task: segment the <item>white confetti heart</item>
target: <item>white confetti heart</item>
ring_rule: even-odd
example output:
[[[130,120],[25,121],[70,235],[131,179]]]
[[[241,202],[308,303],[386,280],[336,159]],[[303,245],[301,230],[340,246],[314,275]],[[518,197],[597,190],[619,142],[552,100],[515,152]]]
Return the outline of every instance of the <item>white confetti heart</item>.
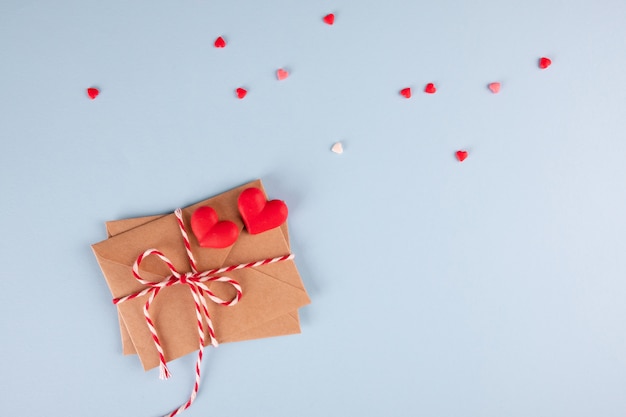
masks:
[[[332,146],[331,151],[337,154],[342,154],[343,152],[343,147],[341,142],[337,142]]]

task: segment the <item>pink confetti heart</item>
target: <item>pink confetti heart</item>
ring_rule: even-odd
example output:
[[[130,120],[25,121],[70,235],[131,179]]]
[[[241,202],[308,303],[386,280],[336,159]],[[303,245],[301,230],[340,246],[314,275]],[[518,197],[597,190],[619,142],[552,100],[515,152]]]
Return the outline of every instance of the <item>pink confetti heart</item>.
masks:
[[[276,71],[276,75],[278,80],[283,80],[289,77],[289,72],[284,69],[281,68]]]
[[[541,57],[539,60],[539,68],[544,69],[548,68],[552,63],[552,62],[549,58],[545,57]]]
[[[400,91],[400,95],[408,99],[411,97],[411,88],[407,87],[408,88],[405,88]]]
[[[337,154],[342,154],[343,152],[343,146],[341,142],[337,142],[331,147],[331,151]]]
[[[468,156],[468,152],[464,150],[460,150],[456,152],[456,156],[459,162],[463,162],[467,157]]]
[[[226,45],[226,43],[224,39],[220,36],[215,40],[214,45],[217,48],[224,48]]]
[[[239,87],[241,88],[237,88],[236,91],[237,96],[239,99],[243,99],[246,95],[247,94],[247,90],[243,88]]]
[[[428,83],[425,87],[424,92],[430,94],[434,94],[437,90],[434,84],[432,83]]]
[[[91,87],[87,89],[87,94],[90,99],[93,100],[98,96],[100,92],[97,88]]]
[[[497,82],[493,82],[489,84],[488,87],[491,92],[495,94],[499,93],[501,87],[501,83]]]
[[[332,14],[327,14],[323,19],[324,22],[329,25],[333,25],[334,23],[335,18],[334,14],[330,13]]]

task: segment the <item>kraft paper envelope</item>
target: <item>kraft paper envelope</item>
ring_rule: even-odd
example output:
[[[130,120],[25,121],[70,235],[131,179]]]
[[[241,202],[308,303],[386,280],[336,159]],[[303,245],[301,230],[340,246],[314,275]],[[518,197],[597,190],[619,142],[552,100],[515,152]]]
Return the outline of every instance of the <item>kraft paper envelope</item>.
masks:
[[[285,315],[269,321],[254,329],[250,329],[235,336],[232,341],[238,341],[300,333],[300,328],[298,312],[294,311]],[[150,216],[112,221],[106,222],[106,226],[108,237],[114,236],[162,217],[159,214],[155,216]],[[137,353],[121,315],[118,312],[120,327],[120,331],[122,343],[122,350],[125,355]],[[289,246],[289,240],[287,222],[280,227],[280,228]]]
[[[237,201],[239,194],[248,187],[264,188],[258,180],[183,209],[183,217],[199,271],[267,259],[289,254],[289,245],[280,227],[252,236],[244,228],[238,212]],[[208,305],[218,342],[226,342],[259,337],[259,328],[272,321],[288,316],[310,302],[293,260],[230,272],[226,275],[239,282],[243,289],[243,296],[238,304],[228,307],[218,305],[209,300]],[[120,233],[92,246],[113,297],[122,297],[146,288],[132,276],[132,266],[139,255],[148,249],[155,248],[167,256],[180,273],[190,271],[188,259],[175,215],[171,213]],[[150,307],[150,313],[161,342],[167,362],[199,349],[194,303],[189,289],[184,285],[175,285],[161,290]],[[238,226],[241,234],[233,246],[223,249],[201,248],[189,228],[191,214],[200,206],[210,205],[218,214],[219,220],[230,220]],[[118,304],[118,312],[145,370],[158,366],[158,355],[142,312],[148,295]],[[163,281],[170,273],[165,264],[157,256],[148,256],[141,265],[140,272],[144,280]],[[221,298],[230,300],[236,293],[228,284],[213,282],[208,286]],[[206,345],[211,342],[206,331]]]

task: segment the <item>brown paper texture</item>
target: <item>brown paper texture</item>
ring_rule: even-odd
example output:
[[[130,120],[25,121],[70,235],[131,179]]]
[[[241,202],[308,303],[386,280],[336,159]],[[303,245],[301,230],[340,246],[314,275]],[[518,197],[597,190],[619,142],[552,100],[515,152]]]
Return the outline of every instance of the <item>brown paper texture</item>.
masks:
[[[309,299],[293,260],[231,272],[227,275],[240,283],[243,289],[243,297],[237,305],[229,307],[220,306],[207,300],[217,339],[221,343],[300,332],[297,309],[309,303]],[[237,197],[247,187],[263,188],[261,182],[257,180],[183,209],[183,216],[199,271],[290,254],[286,225],[252,236],[245,231],[237,207]],[[174,214],[107,223],[107,230],[111,237],[92,246],[113,297],[120,297],[139,291],[145,287],[132,276],[132,266],[138,255],[151,248],[155,248],[164,253],[182,274],[190,270],[182,238]],[[168,361],[198,350],[194,303],[189,290],[185,285],[176,285],[160,291],[150,308],[150,313]],[[145,370],[158,366],[158,356],[142,311],[147,295],[118,304],[125,353],[137,353]],[[233,246],[223,249],[201,248],[189,228],[191,214],[203,204],[215,208],[220,220],[231,220],[240,228],[240,236]],[[141,266],[142,278],[153,281],[161,281],[169,275],[169,269],[156,257],[152,256],[145,259]],[[211,282],[210,289],[223,299],[230,299],[235,293],[229,286]],[[206,343],[211,343],[207,332]]]
[[[239,341],[300,333],[300,326],[298,312],[294,311],[282,316],[264,323],[256,328],[241,333],[231,341]],[[164,216],[156,215],[150,216],[112,221],[106,222],[106,226],[108,237],[111,237],[148,223]],[[118,312],[122,345],[122,350],[125,355],[137,353],[122,317]],[[279,227],[289,245],[287,223],[285,223]]]

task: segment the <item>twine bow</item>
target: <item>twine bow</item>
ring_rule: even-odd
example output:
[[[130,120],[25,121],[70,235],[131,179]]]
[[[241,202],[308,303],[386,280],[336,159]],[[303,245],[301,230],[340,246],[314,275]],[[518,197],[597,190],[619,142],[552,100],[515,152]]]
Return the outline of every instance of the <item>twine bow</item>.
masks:
[[[167,287],[180,284],[188,286],[194,300],[197,323],[199,348],[195,371],[196,375],[194,387],[187,402],[164,417],[173,417],[191,406],[197,395],[200,384],[200,368],[202,361],[205,342],[205,333],[203,321],[206,321],[211,343],[214,347],[218,346],[212,321],[208,309],[206,298],[222,306],[232,306],[238,303],[243,294],[240,284],[236,281],[218,274],[230,272],[235,270],[260,266],[293,259],[294,254],[243,264],[235,265],[199,272],[191,248],[183,220],[181,209],[176,209],[175,213],[186,250],[192,272],[180,273],[166,256],[156,249],[148,249],[137,258],[133,265],[132,272],[136,280],[148,287],[140,291],[126,296],[113,299],[113,303],[116,304],[150,294],[143,308],[144,317],[153,339],[155,347],[158,353],[160,365],[160,379],[168,379],[171,375],[167,366],[163,350],[160,341],[149,312],[150,305],[161,290]],[[172,273],[162,281],[154,282],[143,279],[140,274],[139,268],[143,260],[150,255],[154,255],[161,259]],[[223,282],[232,286],[238,293],[230,300],[224,300],[214,294],[205,283],[209,282]]]

